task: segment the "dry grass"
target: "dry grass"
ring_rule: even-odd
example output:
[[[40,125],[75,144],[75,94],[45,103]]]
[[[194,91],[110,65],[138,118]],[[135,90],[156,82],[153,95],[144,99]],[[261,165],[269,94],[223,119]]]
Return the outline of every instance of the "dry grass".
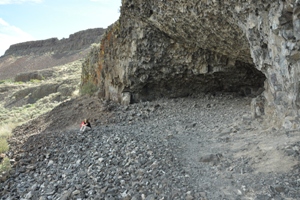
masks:
[[[7,152],[9,149],[9,145],[7,141],[7,138],[9,138],[13,129],[16,126],[10,123],[9,124],[5,124],[1,125],[0,130],[0,154]],[[9,171],[11,168],[9,160],[7,157],[5,157],[0,164],[0,173]]]
[[[11,136],[11,132],[16,126],[16,124],[10,123],[2,123],[0,129],[0,138],[7,138]]]
[[[0,165],[0,173],[5,172],[7,172],[11,170],[11,166],[9,158],[5,157]]]
[[[0,153],[6,153],[9,149],[9,144],[7,143],[7,139],[12,136],[12,132],[14,128],[20,125],[38,117],[43,114],[51,110],[55,107],[61,103],[54,100],[61,95],[58,91],[57,93],[53,93],[38,100],[33,104],[27,104],[20,107],[5,108],[4,106],[5,102],[0,102]],[[50,83],[57,82],[63,80],[77,80],[80,84],[81,68],[81,61],[76,61],[76,62],[61,66],[54,67],[54,72],[53,76],[47,80],[38,81],[34,80],[25,83],[15,82],[11,80],[6,80],[0,81],[1,87],[9,87],[14,89],[11,89],[11,94],[19,90],[29,87],[37,86],[44,83]],[[10,170],[10,164],[9,159],[5,157],[0,164],[0,172],[6,171]],[[70,98],[75,97],[79,95],[79,84],[78,85]],[[12,98],[13,96],[9,97],[4,98]]]
[[[0,138],[0,153],[3,153],[9,150],[9,148],[6,138]]]

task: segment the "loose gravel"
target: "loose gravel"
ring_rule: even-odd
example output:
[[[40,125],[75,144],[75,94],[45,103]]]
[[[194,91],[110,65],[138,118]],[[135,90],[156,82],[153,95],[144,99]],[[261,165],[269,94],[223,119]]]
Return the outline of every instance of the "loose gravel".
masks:
[[[197,199],[207,200],[232,199],[254,199],[259,200],[270,199],[300,199],[300,158],[299,154],[300,144],[299,132],[274,131],[260,129],[260,120],[252,120],[250,116],[250,98],[237,97],[233,95],[205,96],[171,99],[161,99],[156,101],[139,103],[126,106],[113,106],[109,108],[115,113],[107,122],[94,125],[92,130],[81,133],[79,129],[46,131],[30,136],[24,143],[21,151],[14,155],[15,163],[14,167],[6,181],[0,183],[0,193],[1,199],[37,199],[41,200],[94,199],[154,200],[159,199],[169,200],[182,199],[188,200]],[[272,162],[278,158],[282,158],[277,162]]]

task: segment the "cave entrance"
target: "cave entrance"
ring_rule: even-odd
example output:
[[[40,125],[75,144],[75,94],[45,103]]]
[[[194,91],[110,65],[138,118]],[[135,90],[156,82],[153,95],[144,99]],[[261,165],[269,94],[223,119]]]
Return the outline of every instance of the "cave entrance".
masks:
[[[260,71],[256,69],[254,64],[252,64],[236,61],[234,66],[220,66],[208,65],[206,73],[197,74],[193,73],[193,70],[188,67],[183,67],[181,72],[159,75],[159,70],[155,71],[151,76],[150,74],[148,81],[143,86],[138,94],[133,94],[132,102],[152,100],[160,98],[174,98],[191,96],[206,93],[204,94],[212,93],[210,94],[223,93],[233,93],[239,96],[255,97],[261,94],[264,90],[264,82],[266,79],[265,75]],[[159,76],[163,76],[163,78],[158,79]]]

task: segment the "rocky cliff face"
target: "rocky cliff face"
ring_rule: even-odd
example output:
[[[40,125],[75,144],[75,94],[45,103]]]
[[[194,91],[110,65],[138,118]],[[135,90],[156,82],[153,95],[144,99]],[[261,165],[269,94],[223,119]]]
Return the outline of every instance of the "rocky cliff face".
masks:
[[[163,0],[159,1],[123,0],[119,21],[107,30],[102,40],[97,61],[89,80],[83,80],[83,84],[90,82],[98,83],[99,95],[106,98],[125,103],[162,97],[172,97],[190,95],[200,92],[213,92],[217,91],[230,92],[235,92],[245,95],[258,96],[253,101],[253,116],[266,115],[273,126],[282,127],[290,129],[300,128],[298,124],[300,100],[299,96],[300,44],[300,0],[247,1],[239,0],[226,0],[222,1],[212,0],[189,0],[171,1]],[[262,87],[264,92],[260,93]]]
[[[25,42],[12,45],[10,47],[0,59],[0,80],[12,78],[21,72],[27,72],[44,69],[72,62],[81,58],[83,58],[88,54],[93,43],[100,43],[102,35],[106,29],[98,28],[81,31],[73,34],[66,38],[59,40],[56,38],[52,38],[44,40],[34,41]]]
[[[93,43],[99,43],[101,39],[101,35],[103,34],[105,30],[101,28],[94,28],[96,29],[91,29],[80,31],[70,35],[69,38],[64,38],[60,40],[57,38],[52,38],[44,40],[34,41],[30,41],[22,43],[11,45],[9,49],[5,52],[4,56],[14,55],[16,56],[20,56],[32,54],[42,54],[50,52],[51,53],[59,53],[67,51],[71,52],[74,51],[81,50],[89,46]]]

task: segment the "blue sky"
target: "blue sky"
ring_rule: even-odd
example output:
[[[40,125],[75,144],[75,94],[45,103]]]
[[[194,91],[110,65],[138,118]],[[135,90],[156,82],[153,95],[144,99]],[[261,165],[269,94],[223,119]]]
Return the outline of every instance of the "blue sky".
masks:
[[[121,4],[121,0],[0,0],[0,55],[1,57],[11,44],[14,44],[27,41],[40,40],[55,37],[59,39],[68,38],[70,34],[91,28],[106,28],[117,20],[119,16],[119,12]]]

